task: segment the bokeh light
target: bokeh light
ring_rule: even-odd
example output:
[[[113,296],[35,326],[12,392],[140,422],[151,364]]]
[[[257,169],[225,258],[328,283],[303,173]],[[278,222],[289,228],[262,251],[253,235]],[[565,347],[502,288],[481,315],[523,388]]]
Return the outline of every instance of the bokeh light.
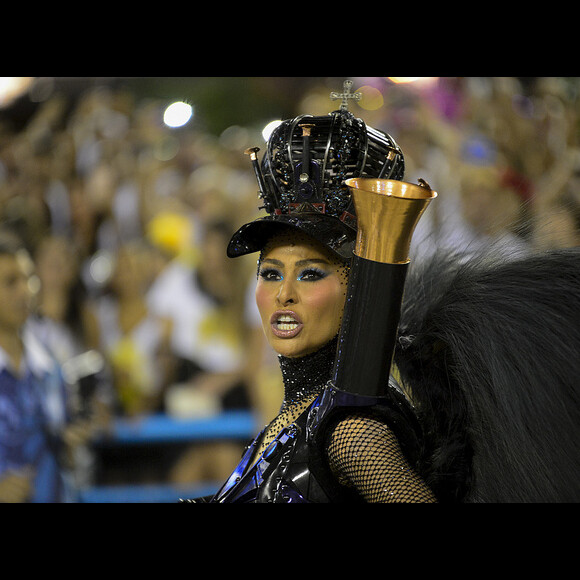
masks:
[[[166,126],[174,128],[180,127],[188,123],[193,114],[193,109],[191,105],[182,101],[171,103],[165,110],[163,120]]]
[[[34,79],[34,77],[0,77],[0,107],[8,106],[14,101],[28,90]]]
[[[363,86],[356,90],[363,95],[358,102],[359,106],[364,109],[369,111],[376,110],[380,109],[384,104],[384,100],[383,95],[380,90],[374,87],[370,86]]]
[[[282,123],[282,120],[274,120],[269,123],[264,127],[262,131],[262,135],[265,141],[268,141],[269,138],[272,133],[275,129],[277,127]]]
[[[403,84],[419,82],[430,82],[435,80],[439,77],[386,77],[387,79],[396,84]]]

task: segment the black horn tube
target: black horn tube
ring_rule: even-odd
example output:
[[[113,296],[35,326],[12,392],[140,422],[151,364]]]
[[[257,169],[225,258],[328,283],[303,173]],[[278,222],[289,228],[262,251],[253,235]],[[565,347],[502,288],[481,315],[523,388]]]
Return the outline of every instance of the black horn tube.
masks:
[[[437,195],[425,182],[417,185],[395,180],[363,178],[356,178],[345,181],[352,193],[357,215],[357,239],[351,266],[344,313],[338,343],[332,381],[338,390],[367,396],[381,396],[386,390],[392,362],[409,259],[409,249],[414,229],[427,206]]]

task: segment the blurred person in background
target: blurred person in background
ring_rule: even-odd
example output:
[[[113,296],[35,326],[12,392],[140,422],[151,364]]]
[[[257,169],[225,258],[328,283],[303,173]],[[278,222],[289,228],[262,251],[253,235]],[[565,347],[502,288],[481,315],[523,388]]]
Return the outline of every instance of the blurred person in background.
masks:
[[[170,341],[172,326],[171,321],[152,312],[146,301],[146,293],[150,280],[148,265],[149,250],[143,242],[132,242],[121,245],[112,257],[112,273],[104,294],[91,300],[87,305],[84,316],[87,346],[103,354],[111,372],[111,378],[115,399],[114,414],[132,416],[147,414],[161,410],[163,406],[163,396],[168,383],[171,368]]]
[[[193,258],[180,255],[169,261],[152,284],[147,294],[147,301],[153,312],[172,321],[172,350],[180,360],[175,379],[178,383],[194,380],[201,390],[211,393],[221,399],[225,407],[246,406],[245,393],[239,383],[240,379],[239,369],[243,361],[243,320],[245,288],[238,285],[245,280],[239,274],[224,258],[222,251],[225,247],[227,226],[219,222],[202,224],[201,241],[196,245],[193,255],[202,255],[208,258],[198,262]]]
[[[35,308],[28,320],[27,325],[38,339],[52,354],[62,367],[72,411],[90,420],[92,429],[96,431],[107,428],[111,419],[112,397],[111,387],[103,373],[103,358],[98,352],[89,350],[86,343],[82,318],[86,297],[86,289],[80,278],[79,261],[75,247],[63,236],[49,235],[41,239],[34,254],[35,272],[39,285],[35,300]],[[80,487],[92,483],[95,472],[95,454],[88,440],[86,445],[78,445],[74,450],[73,465],[76,485]]]
[[[81,313],[85,298],[85,291],[80,280],[78,258],[74,247],[66,237],[49,235],[40,240],[33,256],[36,274],[40,284],[36,302],[36,317],[39,333],[44,332],[44,343],[53,345],[53,352],[61,363],[80,354],[85,349],[83,331],[81,324]]]
[[[13,238],[3,237],[0,241],[0,502],[62,502],[75,500],[74,489],[70,475],[72,451],[76,445],[84,444],[91,433],[89,421],[75,420],[69,405],[67,389],[62,376],[61,368],[57,361],[26,324],[32,308],[31,276],[32,263],[27,253]]]
[[[504,182],[501,163],[493,159],[482,159],[478,164],[468,156],[476,152],[466,152],[466,157],[457,169],[459,180],[459,206],[461,223],[455,223],[455,232],[451,232],[450,238],[454,243],[448,246],[471,253],[479,251],[492,244],[497,251],[501,248],[507,254],[517,254],[525,250],[527,245],[524,239],[518,235],[516,229],[522,213],[522,200],[514,189]],[[466,148],[488,148],[482,141],[466,144]]]

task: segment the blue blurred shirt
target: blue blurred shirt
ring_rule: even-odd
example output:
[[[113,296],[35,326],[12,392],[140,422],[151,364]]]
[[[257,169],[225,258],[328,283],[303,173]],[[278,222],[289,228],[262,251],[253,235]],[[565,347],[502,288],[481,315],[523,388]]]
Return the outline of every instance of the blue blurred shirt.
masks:
[[[59,466],[59,458],[61,443],[61,434],[66,422],[66,390],[58,364],[26,326],[22,334],[25,351],[21,367],[17,373],[11,367],[6,353],[0,347],[0,477],[6,476],[6,471],[31,467],[34,475],[34,491],[30,502],[61,502],[67,500],[66,488],[62,471]]]

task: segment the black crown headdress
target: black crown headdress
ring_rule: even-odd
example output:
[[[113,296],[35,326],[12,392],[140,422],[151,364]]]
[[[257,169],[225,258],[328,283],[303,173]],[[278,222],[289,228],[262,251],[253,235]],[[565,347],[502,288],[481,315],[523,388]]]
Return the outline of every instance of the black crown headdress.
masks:
[[[348,100],[361,98],[361,93],[351,93],[352,81],[345,81],[343,93],[331,93],[331,99],[342,99],[340,108],[324,116],[301,115],[281,123],[270,135],[261,165],[258,158],[259,147],[245,150],[251,159],[259,186],[258,196],[262,202],[260,209],[265,209],[269,216],[259,219],[260,223],[276,221],[298,227],[310,233],[313,229],[310,222],[315,221],[317,230],[327,230],[330,226],[312,214],[318,213],[334,223],[337,219],[348,228],[337,240],[327,242],[327,235],[322,242],[345,258],[351,251],[343,247],[344,237],[353,237],[356,233],[356,216],[350,192],[344,181],[353,177],[369,177],[401,180],[404,174],[404,154],[391,136],[367,125],[348,110]],[[245,245],[243,238],[234,236],[233,242],[238,241],[237,248],[231,243],[227,253],[232,257],[255,251],[256,239]]]

